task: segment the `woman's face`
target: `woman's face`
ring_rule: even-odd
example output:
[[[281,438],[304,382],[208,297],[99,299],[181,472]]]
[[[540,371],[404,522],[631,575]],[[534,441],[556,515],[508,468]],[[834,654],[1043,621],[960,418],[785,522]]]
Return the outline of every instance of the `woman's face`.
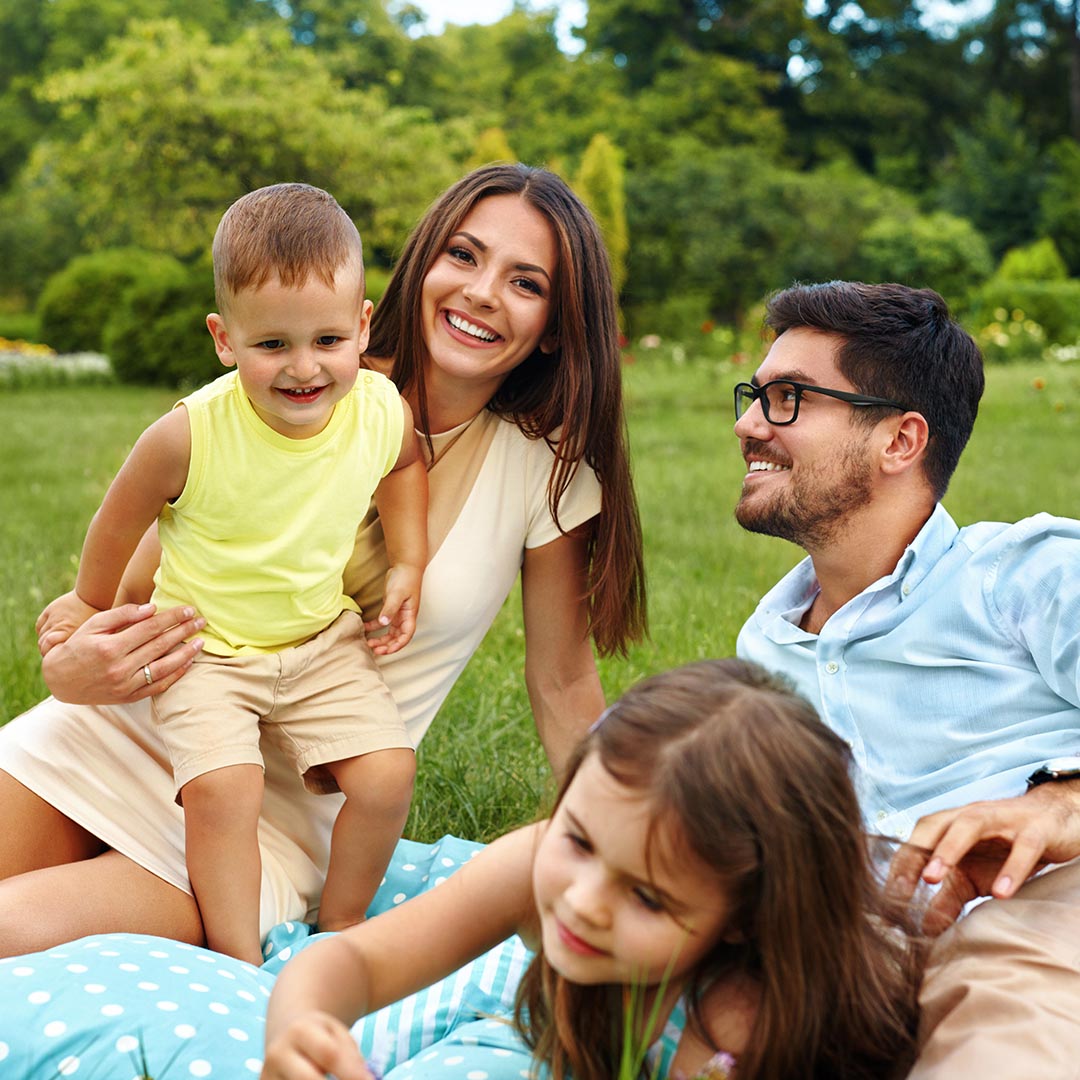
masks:
[[[480,199],[461,222],[429,270],[422,286],[421,313],[430,363],[427,374],[435,387],[446,387],[448,380],[491,397],[509,373],[539,347],[550,352],[556,345],[549,331],[558,260],[555,236],[546,218],[516,194],[501,194]]]

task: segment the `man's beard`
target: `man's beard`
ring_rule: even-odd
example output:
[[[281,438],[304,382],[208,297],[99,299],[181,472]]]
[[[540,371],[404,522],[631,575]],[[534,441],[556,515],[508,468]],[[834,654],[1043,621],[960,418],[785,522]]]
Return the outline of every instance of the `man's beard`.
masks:
[[[797,477],[793,470],[783,488],[771,494],[766,492],[744,493],[735,509],[735,516],[740,525],[748,531],[787,540],[807,550],[820,549],[835,538],[849,514],[868,503],[872,493],[872,471],[864,455],[865,440],[844,447],[837,457],[808,473],[804,467]],[[747,449],[754,448],[753,440],[748,440]]]

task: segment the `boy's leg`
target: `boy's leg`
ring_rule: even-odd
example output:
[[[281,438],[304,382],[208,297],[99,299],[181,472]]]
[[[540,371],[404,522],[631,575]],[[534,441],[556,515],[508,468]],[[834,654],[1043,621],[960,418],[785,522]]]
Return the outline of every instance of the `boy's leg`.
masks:
[[[320,907],[319,926],[320,931],[341,930],[362,921],[379,885],[408,816],[415,774],[415,755],[411,749],[396,748],[377,751],[327,764],[325,768],[331,773],[346,798],[334,825],[328,873]]]
[[[202,916],[208,947],[256,965],[262,964],[260,931],[261,859],[258,840],[258,824],[263,792],[263,771],[258,765],[238,764],[203,773],[184,784],[181,791],[185,820],[186,857],[189,877]]]

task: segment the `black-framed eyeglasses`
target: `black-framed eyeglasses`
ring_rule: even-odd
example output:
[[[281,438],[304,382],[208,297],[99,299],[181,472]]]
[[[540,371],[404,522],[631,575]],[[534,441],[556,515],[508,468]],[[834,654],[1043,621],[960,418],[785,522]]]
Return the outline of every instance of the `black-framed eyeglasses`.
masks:
[[[767,422],[775,426],[789,425],[797,421],[802,395],[808,392],[834,398],[855,406],[868,406],[885,407],[908,411],[906,406],[891,400],[837,390],[790,380],[774,380],[758,386],[748,383],[738,383],[734,388],[734,403],[736,420],[743,416],[756,400],[761,402],[763,414]]]

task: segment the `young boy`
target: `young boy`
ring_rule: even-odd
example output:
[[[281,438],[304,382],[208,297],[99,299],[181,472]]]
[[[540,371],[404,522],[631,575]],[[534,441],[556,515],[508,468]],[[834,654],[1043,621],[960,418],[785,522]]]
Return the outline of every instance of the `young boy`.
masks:
[[[343,791],[346,799],[335,825],[319,928],[336,930],[362,920],[407,817],[415,768],[411,743],[367,646],[359,608],[343,591],[342,574],[374,493],[390,562],[383,610],[367,628],[385,628],[379,652],[397,652],[413,635],[426,557],[427,482],[408,407],[387,378],[358,366],[367,342],[372,303],[365,299],[361,240],[353,223],[330,195],[305,184],[281,184],[251,192],[228,208],[212,244],[218,312],[206,317],[218,356],[233,371],[192,394],[142,433],[88,529],[74,593],[49,611],[52,620],[77,624],[113,602],[123,570],[145,530],[157,518],[162,554],[153,601],[161,608],[188,603],[207,619],[202,650],[187,675],[153,700],[155,721],[169,750],[185,821],[188,872],[211,948],[260,964],[259,912],[261,868],[257,831],[263,787],[260,733],[285,745],[310,791]]]

